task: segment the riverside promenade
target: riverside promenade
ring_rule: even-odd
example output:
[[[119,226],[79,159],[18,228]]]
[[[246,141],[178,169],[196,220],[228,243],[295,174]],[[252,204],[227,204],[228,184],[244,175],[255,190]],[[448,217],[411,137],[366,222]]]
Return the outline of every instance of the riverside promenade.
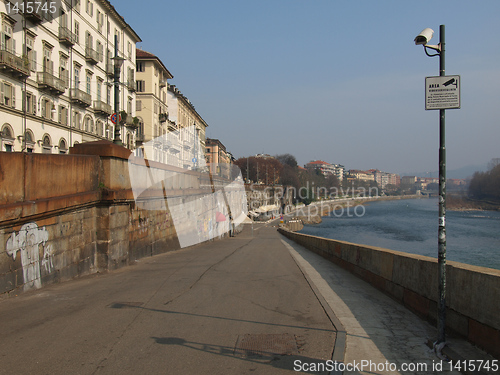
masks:
[[[433,371],[433,367],[439,361],[424,343],[435,335],[435,329],[385,295],[349,273],[277,234],[275,221],[265,224],[246,225],[244,231],[237,236],[139,260],[132,266],[63,283],[50,285],[40,290],[0,299],[0,347],[1,359],[0,374],[20,373],[75,374],[243,374],[342,373],[338,371],[318,371],[332,358],[355,367],[343,374],[458,374],[458,371]],[[450,346],[465,359],[491,359],[463,340],[451,340]],[[411,371],[402,371],[405,366],[413,366]],[[387,366],[396,366],[396,372]]]

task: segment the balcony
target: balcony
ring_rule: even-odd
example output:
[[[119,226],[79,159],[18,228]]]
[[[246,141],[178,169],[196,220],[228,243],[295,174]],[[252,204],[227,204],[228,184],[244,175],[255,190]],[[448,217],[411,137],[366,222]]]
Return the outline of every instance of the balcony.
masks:
[[[145,138],[145,135],[142,133],[136,134],[136,138],[135,136],[136,142],[144,142]]]
[[[168,130],[171,131],[176,131],[178,130],[177,125],[175,122],[169,121],[168,122]]]
[[[38,9],[38,13],[36,10],[41,7],[34,5],[33,1],[25,1],[27,0],[19,2],[24,4],[20,5],[19,4],[19,9],[27,10],[24,13],[25,18],[30,21],[34,24],[38,24],[42,22],[44,18],[43,14],[41,9]],[[28,4],[26,3],[30,3],[31,6],[27,6]],[[31,9],[31,12],[28,12],[29,9]]]
[[[64,81],[47,72],[37,72],[37,82],[40,89],[44,89],[51,92],[55,95],[60,95],[64,93],[66,89],[66,85]]]
[[[71,101],[76,104],[80,105],[84,107],[88,107],[92,104],[91,95],[81,90],[76,88],[72,88],[71,91]]]
[[[94,107],[93,107],[95,112],[98,113],[105,115],[111,115],[113,112],[111,105],[101,101],[94,101]]]
[[[167,86],[167,80],[163,79],[161,79],[159,83],[159,87],[162,88]]]
[[[69,47],[74,45],[76,42],[76,34],[72,32],[69,28],[61,26],[59,28],[59,42]]]
[[[136,81],[133,79],[128,79],[126,84],[127,88],[131,91],[136,91]]]
[[[163,123],[164,122],[166,122],[168,118],[168,114],[166,113],[160,113],[159,116],[159,121]]]
[[[96,64],[100,61],[100,54],[89,46],[87,46],[85,51],[85,55],[86,61],[90,63],[95,65]]]
[[[5,72],[15,76],[22,77],[20,78],[28,77],[30,74],[29,66],[30,67],[29,61],[25,60],[22,58],[17,56],[12,53],[5,50],[0,50],[0,68]]]

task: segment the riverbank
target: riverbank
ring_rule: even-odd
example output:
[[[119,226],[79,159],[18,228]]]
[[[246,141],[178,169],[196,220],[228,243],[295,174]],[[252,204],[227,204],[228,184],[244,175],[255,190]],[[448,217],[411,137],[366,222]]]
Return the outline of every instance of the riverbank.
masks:
[[[500,211],[500,205],[499,203],[476,200],[461,196],[448,195],[446,198],[446,206],[447,210],[458,211]]]

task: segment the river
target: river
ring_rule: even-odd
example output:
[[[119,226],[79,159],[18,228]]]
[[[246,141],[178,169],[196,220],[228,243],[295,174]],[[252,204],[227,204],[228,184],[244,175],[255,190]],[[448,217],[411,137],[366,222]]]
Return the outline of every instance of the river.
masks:
[[[301,233],[355,243],[379,247],[437,258],[438,204],[437,199],[409,199],[399,200],[371,202],[356,210],[344,211],[342,215],[338,212],[336,216],[323,217],[322,224],[305,226]],[[500,211],[452,211],[448,210],[446,216],[447,252],[447,260],[491,268],[500,269]]]

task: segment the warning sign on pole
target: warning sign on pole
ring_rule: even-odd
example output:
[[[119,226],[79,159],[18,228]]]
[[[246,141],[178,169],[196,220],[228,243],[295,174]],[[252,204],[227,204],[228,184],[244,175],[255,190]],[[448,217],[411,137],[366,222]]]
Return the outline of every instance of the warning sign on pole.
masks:
[[[460,109],[460,75],[455,76],[448,76],[426,77],[425,82],[426,82],[425,101],[425,110],[448,109]]]

